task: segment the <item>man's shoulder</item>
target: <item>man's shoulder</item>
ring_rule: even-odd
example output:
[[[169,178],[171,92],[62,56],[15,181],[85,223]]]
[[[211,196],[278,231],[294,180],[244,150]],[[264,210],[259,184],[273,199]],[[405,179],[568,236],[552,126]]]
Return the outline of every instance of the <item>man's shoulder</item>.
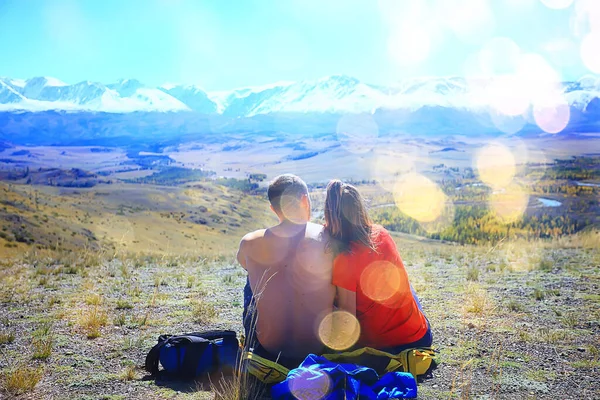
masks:
[[[257,240],[259,240],[265,236],[266,229],[260,229],[247,233],[241,240],[242,243],[251,242]]]

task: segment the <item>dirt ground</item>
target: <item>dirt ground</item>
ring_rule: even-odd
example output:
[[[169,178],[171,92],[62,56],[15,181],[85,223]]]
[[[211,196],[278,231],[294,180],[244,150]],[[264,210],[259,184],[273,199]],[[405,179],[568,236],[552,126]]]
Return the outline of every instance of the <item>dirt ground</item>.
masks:
[[[67,262],[60,258],[40,257],[30,260],[5,260],[0,266],[0,397],[8,399],[213,399],[214,392],[197,391],[195,387],[160,384],[142,378],[146,375],[142,368],[145,356],[160,334],[174,334],[216,328],[233,329],[241,333],[242,293],[246,273],[229,256],[207,259],[188,257],[117,256],[106,259]],[[411,279],[432,326],[435,347],[439,350],[441,363],[431,378],[419,384],[419,399],[461,398],[486,399],[591,399],[600,395],[600,366],[598,350],[600,346],[600,243],[597,236],[591,239],[576,238],[554,242],[504,243],[494,247],[459,246],[399,237],[397,241]],[[9,390],[7,383],[17,370],[37,374],[40,379],[33,390],[20,394]]]

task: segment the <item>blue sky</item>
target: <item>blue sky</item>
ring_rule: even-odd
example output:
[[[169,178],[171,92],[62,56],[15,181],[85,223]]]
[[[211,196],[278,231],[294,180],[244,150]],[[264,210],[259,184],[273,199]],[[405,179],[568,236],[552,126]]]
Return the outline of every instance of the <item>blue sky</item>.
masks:
[[[35,76],[53,76],[69,83],[90,80],[108,83],[121,78],[136,78],[149,85],[159,85],[166,82],[199,84],[208,90],[222,90],[283,80],[315,79],[326,75],[347,74],[369,83],[382,84],[394,82],[407,77],[465,75],[465,63],[494,37],[509,37],[525,52],[540,53],[567,81],[588,73],[580,60],[578,47],[585,28],[575,16],[575,3],[564,9],[551,9],[538,0],[241,0],[200,1],[172,0],[0,0],[0,76],[27,78]],[[558,3],[566,0],[543,0]]]

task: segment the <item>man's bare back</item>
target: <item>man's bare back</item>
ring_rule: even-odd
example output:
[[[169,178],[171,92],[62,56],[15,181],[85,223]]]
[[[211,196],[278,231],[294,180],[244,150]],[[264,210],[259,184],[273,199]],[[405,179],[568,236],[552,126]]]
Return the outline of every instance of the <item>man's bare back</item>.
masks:
[[[331,284],[332,270],[332,254],[326,250],[326,233],[321,225],[314,224],[298,225],[285,222],[272,228],[260,230],[247,234],[242,240],[238,254],[238,261],[248,272],[251,288],[257,302],[258,316],[256,327],[257,338],[264,349],[275,355],[280,354],[286,357],[303,357],[310,353],[318,352],[324,347],[318,335],[318,325],[324,316],[332,312],[335,293],[335,287]]]

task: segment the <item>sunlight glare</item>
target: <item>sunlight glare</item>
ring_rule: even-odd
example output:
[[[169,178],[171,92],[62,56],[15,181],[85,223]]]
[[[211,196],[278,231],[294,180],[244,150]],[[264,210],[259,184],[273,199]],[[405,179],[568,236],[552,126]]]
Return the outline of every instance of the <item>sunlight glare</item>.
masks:
[[[570,107],[566,99],[561,95],[557,96],[553,96],[543,101],[539,101],[534,104],[533,113],[536,124],[544,131],[548,133],[555,134],[560,132],[566,128],[570,119]]]
[[[529,200],[529,196],[520,186],[513,184],[509,186],[498,190],[492,193],[489,200],[490,208],[501,222],[505,224],[513,223],[521,218],[525,213]]]
[[[428,221],[421,221],[420,224],[422,228],[429,233],[435,233],[440,232],[449,227],[453,224],[455,216],[455,206],[453,202],[447,198],[442,210],[439,216],[435,220],[427,222]]]
[[[522,91],[523,87],[522,82],[513,75],[499,75],[493,79],[487,90],[488,90],[490,97],[490,105],[499,112],[508,116],[517,116],[526,112],[529,106],[529,97]]]
[[[569,7],[573,2],[573,0],[540,0],[543,4],[549,8],[556,9],[564,9]]]
[[[398,267],[391,262],[382,260],[384,261],[376,261],[367,266],[363,271],[360,278],[360,286],[363,293],[373,301],[384,304],[398,294],[402,288],[403,278],[402,273]]]
[[[317,368],[303,368],[292,371],[288,379],[288,386],[291,394],[298,400],[311,399],[319,399],[327,397],[332,388],[332,382],[327,373]]]
[[[285,192],[281,195],[280,202],[281,212],[285,218],[292,222],[297,224],[301,224],[306,222],[304,216],[299,214],[299,208],[302,201],[296,197],[298,196],[287,193]]]
[[[439,10],[439,19],[445,23],[461,40],[468,42],[473,42],[482,40],[493,31],[495,23],[494,17],[489,0],[445,0],[435,4]]]
[[[591,72],[600,74],[600,31],[596,31],[598,32],[593,32],[585,36],[582,40],[580,50],[581,58],[586,68],[588,68]]]
[[[334,311],[331,313],[326,315],[320,323],[318,329],[318,334],[323,344],[334,350],[345,350],[353,346],[358,340],[360,336],[360,325],[357,319],[351,313],[344,311]]]
[[[431,39],[426,29],[413,21],[399,28],[395,28],[390,37],[388,43],[388,51],[392,60],[401,66],[406,66],[417,65],[426,60],[429,56],[431,48]]]
[[[517,44],[511,39],[504,37],[496,37],[489,40],[482,48],[478,55],[479,68],[484,76],[491,77],[503,74],[503,75],[512,74],[516,71],[521,55],[521,50]]]
[[[504,145],[498,142],[493,142],[479,151],[476,157],[476,169],[481,180],[486,184],[494,188],[500,188],[505,187],[511,183],[516,173],[516,161],[511,151]]]
[[[561,77],[540,54],[524,54],[520,59],[518,65],[517,74],[524,88],[532,103],[537,101],[546,99],[548,95],[553,95],[558,92],[562,92],[561,87]]]
[[[432,222],[439,218],[445,207],[447,197],[437,184],[428,178],[418,173],[410,173],[401,177],[396,184],[394,190],[394,198],[396,205],[403,213],[420,222]]]
[[[415,169],[416,155],[415,153],[397,153],[393,152],[389,153],[385,153],[382,151],[377,151],[373,158],[373,161],[371,165],[372,171],[371,175],[376,182],[385,190],[389,192],[393,192],[397,178]]]

